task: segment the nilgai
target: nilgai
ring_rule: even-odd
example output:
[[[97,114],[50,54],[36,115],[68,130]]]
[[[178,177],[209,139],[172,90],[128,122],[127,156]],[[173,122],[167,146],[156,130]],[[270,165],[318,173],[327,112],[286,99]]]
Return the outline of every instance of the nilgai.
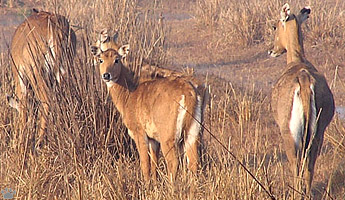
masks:
[[[274,41],[274,47],[268,52],[271,56],[276,57],[286,52],[287,54],[287,64],[283,73],[275,85],[272,94],[271,104],[275,121],[279,125],[281,134],[284,141],[284,147],[292,170],[294,174],[294,183],[295,189],[299,189],[304,184],[299,181],[302,176],[305,181],[304,190],[309,196],[314,172],[315,163],[323,143],[324,131],[331,121],[334,114],[334,102],[332,93],[324,76],[316,70],[314,66],[306,60],[304,53],[301,25],[309,16],[311,9],[308,7],[303,8],[298,15],[290,14],[290,8],[287,3],[281,9],[280,18],[275,28],[276,33]]]
[[[20,24],[14,33],[10,48],[10,54],[12,61],[12,70],[15,86],[15,97],[8,97],[9,105],[18,110],[22,120],[21,124],[25,124],[27,120],[27,108],[29,90],[32,90],[40,105],[40,114],[39,136],[36,145],[39,144],[43,137],[45,132],[49,110],[50,99],[47,93],[52,90],[53,86],[61,82],[67,70],[64,61],[69,61],[73,58],[76,44],[76,36],[74,32],[70,27],[68,20],[63,16],[56,14],[42,11],[38,11],[34,9],[32,15],[27,18],[22,24]],[[22,136],[20,136],[18,143],[20,143]]]
[[[200,158],[198,154],[198,147],[204,110],[204,98],[193,84],[181,77],[153,79],[139,84],[134,83],[133,78],[133,73],[126,67],[122,63],[122,58],[128,53],[129,45],[124,45],[117,49],[108,49],[103,51],[97,46],[92,46],[92,52],[99,62],[99,69],[102,80],[106,83],[108,90],[117,109],[121,115],[124,123],[128,129],[128,133],[135,141],[140,157],[141,167],[145,181],[147,182],[152,178],[155,182],[157,178],[157,167],[159,148],[162,148],[163,155],[167,162],[168,172],[171,181],[175,180],[179,161],[180,149],[182,149],[189,169],[195,173],[197,172]]]

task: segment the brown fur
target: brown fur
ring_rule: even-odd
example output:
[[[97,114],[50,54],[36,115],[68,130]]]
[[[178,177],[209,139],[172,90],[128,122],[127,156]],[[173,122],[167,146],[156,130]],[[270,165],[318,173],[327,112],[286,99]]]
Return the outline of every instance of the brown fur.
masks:
[[[54,85],[56,81],[60,82],[65,70],[68,69],[62,69],[62,58],[71,60],[73,58],[76,42],[76,37],[74,32],[70,27],[67,19],[63,16],[41,11],[34,10],[33,14],[26,19],[16,30],[13,37],[10,50],[12,61],[12,70],[16,89],[14,90],[19,101],[17,101],[12,98],[9,99],[11,105],[17,108],[23,120],[21,124],[25,124],[27,119],[26,109],[27,101],[27,91],[31,87],[35,95],[40,102],[41,106],[41,112],[39,136],[39,140],[42,139],[46,125],[46,118],[49,108],[49,99],[47,92]]]
[[[284,140],[284,145],[294,176],[295,187],[297,187],[298,177],[302,175],[305,180],[306,194],[309,195],[314,172],[314,166],[322,145],[324,132],[331,120],[334,114],[334,103],[333,96],[323,75],[319,73],[313,65],[305,59],[303,47],[303,42],[300,27],[302,22],[307,19],[310,12],[309,8],[302,9],[300,14],[296,16],[287,12],[288,5],[282,8],[282,19],[278,22],[274,47],[269,53],[271,56],[275,57],[287,52],[287,65],[285,71],[278,80],[273,89],[272,94],[271,104],[275,120],[280,127],[280,131]],[[292,118],[292,111],[294,98],[300,98],[303,109],[304,128],[300,140],[296,144],[292,135],[289,125]],[[316,119],[312,117],[313,100],[315,100]],[[299,92],[295,97],[295,92],[300,88]],[[315,125],[313,120],[317,120]]]
[[[171,179],[175,181],[179,159],[179,150],[178,146],[184,146],[189,168],[196,173],[200,161],[198,153],[198,141],[200,137],[201,126],[194,119],[195,116],[201,123],[204,106],[204,98],[199,94],[197,89],[189,82],[182,78],[178,77],[173,79],[165,78],[156,79],[144,82],[137,85],[133,84],[129,70],[121,62],[121,56],[126,50],[119,49],[118,51],[110,49],[103,52],[98,47],[96,55],[101,62],[100,67],[100,73],[107,85],[114,104],[120,113],[127,128],[129,134],[134,140],[140,155],[141,167],[145,181],[149,181],[151,176],[155,182],[157,177],[156,166],[158,161],[159,143],[168,166],[168,171]],[[193,124],[197,125],[195,131],[190,131]],[[181,115],[184,111],[186,115]]]

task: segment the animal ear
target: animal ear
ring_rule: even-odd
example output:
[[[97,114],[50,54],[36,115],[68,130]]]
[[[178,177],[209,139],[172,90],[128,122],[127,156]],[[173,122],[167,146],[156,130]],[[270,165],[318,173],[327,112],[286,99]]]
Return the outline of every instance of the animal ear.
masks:
[[[303,8],[298,15],[299,22],[300,24],[304,22],[305,20],[309,18],[309,14],[311,13],[311,8],[308,6],[307,6]]]
[[[289,19],[290,13],[290,7],[288,3],[284,4],[281,10],[280,16],[281,14],[281,19],[279,19],[283,22],[285,22]]]
[[[118,37],[118,31],[116,31],[112,38],[114,42],[115,41],[116,41]]]
[[[128,55],[129,51],[129,44],[125,44],[127,45],[122,45],[118,50],[119,55],[123,56],[121,57],[126,57]]]
[[[98,56],[102,53],[101,49],[97,46],[91,46],[90,48],[91,50],[91,54],[92,52],[93,56]]]
[[[108,34],[108,30],[105,28],[101,30],[100,35],[100,42],[103,43],[108,40],[109,36]]]

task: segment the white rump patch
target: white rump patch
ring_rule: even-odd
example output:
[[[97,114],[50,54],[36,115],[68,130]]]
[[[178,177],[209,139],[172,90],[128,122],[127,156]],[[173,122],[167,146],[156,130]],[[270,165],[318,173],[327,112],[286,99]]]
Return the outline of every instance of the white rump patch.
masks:
[[[300,148],[300,142],[303,134],[304,126],[304,122],[303,109],[302,100],[300,96],[300,86],[299,86],[295,89],[294,93],[292,109],[291,114],[291,118],[289,124],[289,128],[293,138],[294,138],[295,144],[298,147],[296,148]]]
[[[176,142],[180,140],[181,137],[183,124],[185,116],[187,109],[185,106],[185,96],[183,95],[182,94],[181,99],[179,102],[178,110],[178,114],[176,124],[176,135],[175,133],[176,140],[175,140]]]
[[[188,132],[187,141],[186,139],[185,146],[185,150],[187,151],[190,147],[192,145],[195,143],[199,135],[201,126],[200,124],[201,122],[201,117],[202,101],[200,96],[198,94],[197,99],[197,104],[195,108],[194,114],[191,126]]]

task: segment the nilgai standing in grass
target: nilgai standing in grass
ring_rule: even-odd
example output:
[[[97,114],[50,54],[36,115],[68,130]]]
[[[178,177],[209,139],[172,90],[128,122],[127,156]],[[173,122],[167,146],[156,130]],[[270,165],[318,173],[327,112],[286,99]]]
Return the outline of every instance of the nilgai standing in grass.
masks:
[[[278,22],[275,28],[276,33],[274,43],[274,47],[268,52],[271,56],[276,57],[286,52],[287,54],[287,65],[283,73],[276,83],[272,92],[271,104],[275,120],[280,127],[280,131],[284,141],[284,146],[292,170],[294,174],[294,185],[295,189],[299,190],[301,186],[299,185],[301,176],[305,181],[304,189],[307,195],[310,195],[315,163],[323,143],[324,131],[331,121],[334,114],[334,102],[332,93],[324,76],[316,70],[314,66],[306,60],[304,53],[301,25],[309,16],[311,9],[308,7],[303,8],[298,15],[290,14],[290,7],[286,3],[281,10],[281,18]]]
[[[155,182],[157,178],[157,167],[159,148],[161,146],[164,157],[167,163],[169,177],[173,182],[176,178],[179,160],[179,147],[183,147],[184,154],[189,168],[192,172],[197,173],[200,158],[198,154],[198,146],[200,137],[201,125],[203,119],[204,105],[205,98],[200,94],[193,84],[181,77],[156,79],[137,84],[133,80],[133,73],[126,67],[122,63],[122,59],[128,54],[129,45],[124,45],[117,49],[110,49],[103,51],[97,46],[92,46],[92,52],[100,62],[99,69],[102,79],[106,84],[109,92],[116,107],[123,119],[124,124],[128,129],[128,133],[135,141],[140,157],[141,167],[145,181],[148,182],[152,178]]]
[[[53,90],[53,86],[60,83],[67,70],[65,64],[70,62],[74,55],[76,43],[76,37],[74,32],[70,27],[68,21],[65,17],[60,15],[42,11],[38,11],[34,9],[32,15],[27,18],[23,23],[19,25],[15,32],[11,43],[10,54],[12,61],[12,70],[15,86],[15,92],[16,98],[12,97],[8,97],[9,103],[11,107],[16,108],[19,112],[22,120],[21,125],[25,126],[27,121],[28,97],[29,89],[32,89],[34,95],[39,102],[40,106],[40,124],[38,128],[39,137],[35,145],[40,144],[45,132],[47,122],[46,118],[49,112],[49,103],[51,100],[48,93]],[[18,144],[22,142],[22,137],[20,134]]]

